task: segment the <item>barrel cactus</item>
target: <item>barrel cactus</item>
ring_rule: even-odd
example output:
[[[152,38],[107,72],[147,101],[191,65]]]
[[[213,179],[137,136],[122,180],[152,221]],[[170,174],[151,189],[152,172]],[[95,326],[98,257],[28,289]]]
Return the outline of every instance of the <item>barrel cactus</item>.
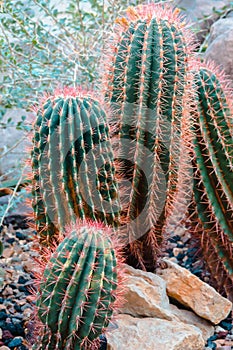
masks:
[[[196,74],[196,82],[198,89],[198,102],[197,119],[194,130],[195,132],[195,162],[196,172],[194,178],[194,191],[195,203],[197,212],[192,214],[197,224],[194,233],[199,239],[202,246],[203,254],[215,283],[220,292],[225,292],[233,301],[233,295],[232,291],[233,283],[233,119],[232,91],[221,73],[212,64],[198,63],[198,70]]]
[[[105,99],[109,102],[114,113],[114,117],[111,121],[115,126],[116,133],[119,137],[116,157],[119,163],[119,172],[131,183],[129,191],[125,191],[127,204],[121,218],[125,222],[123,233],[129,243],[126,250],[129,264],[149,270],[154,270],[159,249],[165,232],[170,222],[174,219],[175,210],[182,212],[181,205],[177,200],[183,200],[190,191],[190,165],[188,151],[191,139],[189,129],[192,117],[190,112],[192,93],[191,85],[192,75],[189,68],[189,60],[194,47],[192,37],[178,11],[166,5],[151,4],[128,8],[125,16],[117,20],[116,33],[108,53],[105,65],[107,72],[104,77],[103,89],[105,94]]]
[[[112,150],[109,138],[109,130],[105,113],[100,102],[89,93],[79,89],[65,88],[56,90],[54,94],[45,98],[37,110],[37,117],[34,127],[33,146],[31,154],[33,178],[32,182],[33,206],[36,226],[41,238],[41,243],[49,244],[62,230],[68,224],[79,218],[88,218],[116,226],[119,218],[119,207],[117,197],[117,185],[114,177],[115,173]]]
[[[114,310],[114,306],[121,298],[119,291],[119,284],[122,278],[120,272],[121,257],[119,251],[119,246],[114,240],[114,235],[111,228],[95,222],[84,221],[73,224],[66,229],[65,236],[61,243],[51,252],[49,258],[42,255],[40,259],[42,270],[38,285],[38,292],[36,305],[38,318],[39,332],[37,340],[32,349],[37,350],[77,350],[98,348],[100,336],[108,325]]]

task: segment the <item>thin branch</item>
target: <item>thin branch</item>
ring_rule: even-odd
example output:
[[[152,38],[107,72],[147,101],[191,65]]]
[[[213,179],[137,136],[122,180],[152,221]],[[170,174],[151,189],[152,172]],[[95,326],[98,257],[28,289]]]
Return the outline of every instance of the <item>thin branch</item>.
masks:
[[[8,149],[2,154],[0,155],[0,159],[4,157],[16,148],[22,141],[26,139],[26,136],[23,136],[21,139],[16,142],[13,146]]]
[[[47,8],[40,4],[38,0],[33,0],[33,2],[39,6],[46,14],[52,18],[55,23],[56,24],[62,29],[63,29],[65,33],[66,33],[68,37],[72,38],[75,43],[76,41],[76,39],[71,32],[68,31],[65,26],[62,25],[57,19]]]

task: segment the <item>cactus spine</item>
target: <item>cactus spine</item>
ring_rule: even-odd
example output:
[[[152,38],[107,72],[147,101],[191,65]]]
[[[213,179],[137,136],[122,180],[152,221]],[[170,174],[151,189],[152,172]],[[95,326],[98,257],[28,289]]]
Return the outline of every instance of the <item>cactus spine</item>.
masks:
[[[128,208],[124,214],[127,225],[130,254],[132,259],[130,263],[150,270],[154,270],[158,250],[163,238],[163,232],[171,217],[175,197],[178,198],[177,191],[183,187],[185,193],[185,187],[181,183],[188,177],[186,156],[188,160],[186,148],[190,137],[187,126],[187,110],[189,98],[188,92],[190,85],[190,74],[188,63],[192,49],[191,36],[177,12],[165,5],[149,4],[127,9],[125,17],[118,20],[118,29],[113,49],[107,62],[108,70],[104,84],[105,96],[110,103],[115,113],[119,134],[119,150],[118,155],[122,168],[122,173],[126,173],[132,184],[128,200]],[[145,217],[141,214],[146,211]]]
[[[70,349],[77,350],[94,348],[94,344],[98,344],[98,337],[106,328],[112,315],[117,293],[116,291],[119,280],[117,265],[119,265],[119,255],[116,257],[116,250],[111,240],[112,233],[110,228],[102,226],[101,224],[84,221],[83,223],[77,223],[69,227],[64,239],[58,246],[46,264],[43,273],[39,286],[37,301],[37,306],[39,319],[42,323],[40,328],[38,340],[33,349],[40,350],[66,350]]]
[[[117,200],[117,186],[114,178],[115,172],[113,164],[113,156],[109,138],[109,130],[106,120],[106,115],[97,100],[79,91],[69,88],[61,90],[57,90],[54,95],[47,98],[38,111],[34,129],[33,149],[31,154],[33,174],[33,206],[37,228],[41,237],[41,242],[51,241],[66,225],[78,218],[89,218],[93,220],[99,220],[107,224],[117,225],[118,220],[119,208]]]
[[[233,242],[233,124],[232,120],[233,110],[231,100],[222,78],[218,71],[211,65],[199,64],[200,68],[197,74],[198,100],[197,122],[195,124],[195,161],[197,170],[194,180],[194,191],[197,213],[199,220],[196,230],[199,234],[200,241],[203,249],[203,253],[212,276],[219,290],[224,291],[233,301],[233,295],[232,291],[233,283],[233,250],[232,246]]]

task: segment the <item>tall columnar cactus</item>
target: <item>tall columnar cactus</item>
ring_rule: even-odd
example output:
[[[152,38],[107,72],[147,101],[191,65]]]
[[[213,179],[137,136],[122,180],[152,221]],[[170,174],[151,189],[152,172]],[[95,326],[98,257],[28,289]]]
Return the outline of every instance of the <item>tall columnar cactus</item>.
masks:
[[[117,225],[119,216],[119,208],[117,200],[117,186],[114,177],[115,173],[112,150],[109,138],[109,130],[106,119],[106,115],[100,103],[89,94],[76,89],[65,88],[56,90],[53,96],[48,96],[44,100],[37,112],[37,117],[34,128],[33,148],[31,153],[33,176],[33,207],[37,229],[40,234],[41,242],[49,242],[69,223],[77,218],[88,218],[101,221],[107,224]]]
[[[213,277],[220,291],[224,290],[233,301],[233,187],[233,116],[232,93],[227,86],[218,70],[212,65],[198,63],[199,70],[196,74],[196,79],[198,90],[198,102],[197,121],[195,124],[195,156],[196,173],[194,181],[194,192],[197,211],[196,219],[198,220],[196,231],[201,242],[205,259]]]
[[[190,140],[188,125],[191,121],[191,114],[188,109],[192,108],[190,89],[191,77],[188,62],[193,48],[192,37],[179,13],[166,5],[149,4],[130,8],[126,11],[126,16],[117,20],[116,34],[108,54],[106,65],[108,71],[104,79],[105,99],[110,102],[115,118],[112,122],[116,124],[119,134],[119,144],[117,156],[122,174],[130,180],[131,186],[127,198],[128,206],[124,213],[131,257],[128,262],[150,270],[154,269],[159,246],[163,238],[163,234],[174,213],[174,199],[185,197],[190,190],[187,179],[190,179],[187,148]],[[176,209],[180,205],[176,202]]]
[[[109,227],[105,227],[101,224],[84,221],[70,226],[67,230],[64,240],[60,243],[52,254],[48,261],[42,256],[41,260],[44,266],[42,276],[39,282],[39,287],[36,306],[40,326],[38,340],[32,349],[39,350],[73,350],[90,349],[98,348],[98,338],[108,325],[112,315],[115,303],[120,295],[118,292],[119,282],[121,279],[118,268],[121,263],[118,247],[112,242],[112,231]]]

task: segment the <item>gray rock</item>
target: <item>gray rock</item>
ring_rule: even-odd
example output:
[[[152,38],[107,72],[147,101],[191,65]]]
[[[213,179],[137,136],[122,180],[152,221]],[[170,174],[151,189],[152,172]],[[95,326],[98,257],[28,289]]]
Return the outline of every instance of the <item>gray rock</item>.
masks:
[[[205,36],[208,29],[213,22],[217,20],[218,16],[213,11],[213,7],[217,10],[221,10],[225,6],[230,4],[230,0],[207,0],[209,1],[201,0],[175,0],[175,4],[180,8],[185,9],[184,13],[188,16],[186,17],[193,22],[195,27],[199,32],[197,35],[199,40],[202,41],[203,37]],[[203,17],[208,16],[208,19]]]
[[[215,10],[219,10],[221,9],[225,6],[229,5],[231,1],[229,0],[210,0],[206,1],[200,0],[175,0],[175,4],[180,8],[185,9],[192,19],[195,20],[202,18],[205,16],[209,16],[209,15],[213,14],[213,8],[217,9]]]
[[[25,132],[22,130],[17,130],[14,126],[10,127],[1,130],[0,147],[0,154],[4,153],[22,139],[22,141],[9,153],[4,157],[0,159],[0,174],[7,174],[11,168],[18,168],[22,160],[24,160],[27,154],[26,148],[29,144],[28,140],[27,140]],[[32,113],[27,112],[22,109],[16,109],[12,110],[8,110],[1,121],[5,124],[9,118],[12,118],[12,122],[16,123],[16,124],[20,121],[22,116],[27,116],[32,122]],[[25,139],[22,138],[25,136]],[[15,171],[14,174],[15,177]]]
[[[205,58],[208,60],[211,60],[222,67],[227,75],[233,80],[233,25],[233,17],[221,19],[214,23],[211,28],[210,35],[208,43],[208,47],[205,54]]]

